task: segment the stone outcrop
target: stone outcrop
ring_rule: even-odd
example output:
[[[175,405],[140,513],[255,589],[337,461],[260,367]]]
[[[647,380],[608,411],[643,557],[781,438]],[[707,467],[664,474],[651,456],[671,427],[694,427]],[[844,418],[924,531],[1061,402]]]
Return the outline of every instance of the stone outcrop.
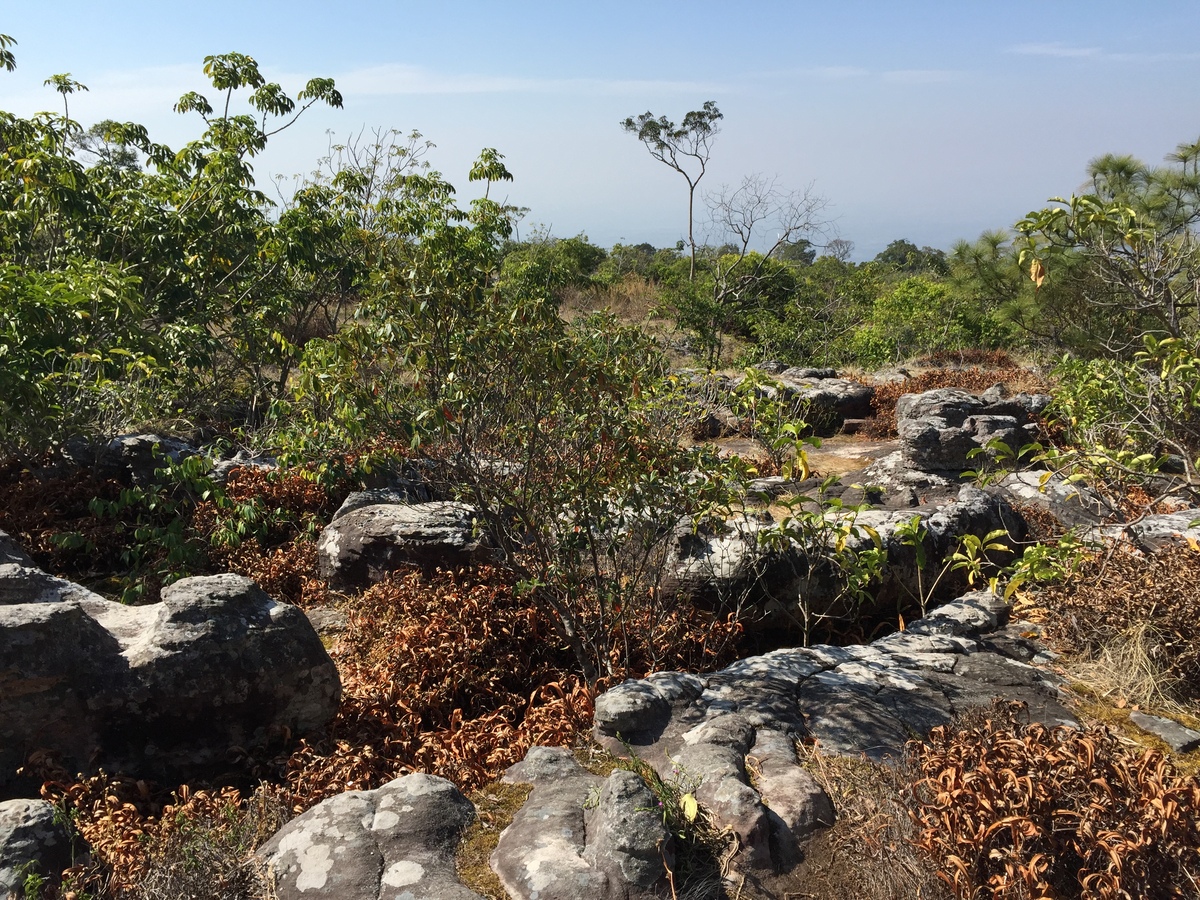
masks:
[[[62,824],[57,822],[54,807],[45,800],[15,799],[0,803],[0,897],[25,896],[23,888],[26,875],[35,874],[45,878],[48,884],[57,885],[59,873],[73,863],[71,841]]]
[[[775,376],[783,386],[783,393],[788,398],[831,413],[840,425],[840,420],[865,418],[873,414],[871,403],[874,394],[874,387],[854,380],[839,378],[835,369],[792,367]]]
[[[250,580],[234,574],[184,579],[164,589],[161,603],[134,608],[93,596],[0,605],[0,792],[13,793],[15,772],[32,750],[53,751],[72,772],[122,771],[179,784],[223,767],[230,749],[250,749],[322,727],[333,717],[341,697],[337,671],[308,620],[299,609],[273,601]]]
[[[904,631],[863,646],[791,648],[745,659],[709,676],[663,672],[613,688],[597,699],[594,738],[613,753],[623,756],[629,747],[669,778],[672,766],[701,781],[698,797],[714,812],[718,825],[732,828],[741,843],[740,865],[749,869],[788,868],[794,861],[798,842],[815,827],[830,822],[833,809],[798,762],[794,748],[797,740],[815,741],[825,753],[862,754],[879,761],[900,756],[907,741],[969,707],[987,704],[996,695],[1027,701],[1033,718],[1056,724],[1075,720],[1058,701],[1055,681],[1030,663],[1039,649],[1019,631],[1005,628],[1007,607],[991,594],[975,593],[940,608]]]
[[[474,807],[450,781],[426,774],[410,774],[372,791],[351,791],[324,801],[290,822],[257,852],[274,878],[278,900],[475,900],[481,896],[461,885],[455,871],[455,850],[462,834],[475,816]]]
[[[341,514],[324,529],[318,545],[320,572],[334,590],[362,590],[405,565],[434,566],[457,566],[482,557],[487,551],[486,541],[477,531],[474,511],[468,506],[450,500],[412,504],[376,504],[357,507]]]
[[[999,440],[1010,446],[1014,452],[1036,436],[1037,428],[1032,416],[1044,408],[1049,399],[1039,395],[1020,395],[1005,399],[999,390],[993,389],[978,396],[956,389],[938,389],[919,394],[905,394],[897,402],[895,412],[903,459],[907,467],[920,471],[957,474],[975,466],[968,454],[973,450],[986,447],[990,441]]]
[[[534,790],[501,837],[490,861],[507,892],[520,900],[571,900],[583,897],[612,900],[658,897],[665,882],[665,862],[673,859],[673,840],[657,811],[657,801],[640,777],[630,771],[616,770],[606,779],[583,770],[568,749],[534,747],[524,761],[507,769],[504,782],[531,784]]]

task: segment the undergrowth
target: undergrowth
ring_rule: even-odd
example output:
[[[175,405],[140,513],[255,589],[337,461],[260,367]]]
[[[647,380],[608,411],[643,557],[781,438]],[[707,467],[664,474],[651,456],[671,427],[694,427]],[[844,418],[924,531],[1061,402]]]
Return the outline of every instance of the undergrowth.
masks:
[[[1129,749],[1111,732],[1099,725],[1084,729],[1020,723],[999,704],[992,715],[973,727],[936,727],[926,742],[909,745],[923,778],[917,783],[914,816],[918,829],[917,844],[939,868],[939,874],[961,900],[1023,898],[1144,898],[1156,900],[1196,897],[1200,884],[1200,780],[1180,774],[1160,751]]]

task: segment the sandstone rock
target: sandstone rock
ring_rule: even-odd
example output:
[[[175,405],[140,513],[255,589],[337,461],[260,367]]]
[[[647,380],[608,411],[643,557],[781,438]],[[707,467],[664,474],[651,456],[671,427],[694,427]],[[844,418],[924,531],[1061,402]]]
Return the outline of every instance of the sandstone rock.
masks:
[[[582,769],[567,748],[532,747],[524,761],[508,768],[503,781],[534,785],[529,798],[501,836],[490,861],[507,892],[520,900],[573,900],[581,897],[617,900],[657,897],[665,877],[664,859],[673,859],[673,840],[656,811],[656,800],[636,773],[617,770],[605,780]]]
[[[1096,526],[1111,512],[1106,502],[1090,488],[1081,484],[1069,484],[1060,476],[1044,469],[1029,469],[1010,473],[997,484],[998,490],[1016,502],[1036,506],[1048,511],[1059,524],[1067,528]]]
[[[98,598],[0,606],[0,791],[11,790],[14,771],[35,748],[56,751],[70,771],[121,771],[179,784],[222,767],[231,748],[249,749],[324,726],[337,709],[341,691],[336,670],[304,614],[296,607],[275,603],[249,580],[235,574],[184,579],[164,589],[162,603],[134,608]]]
[[[784,394],[792,399],[828,411],[836,418],[836,424],[840,426],[841,420],[867,418],[873,414],[871,403],[875,387],[851,380],[838,378],[835,370],[793,367],[775,377],[784,385]]]
[[[117,478],[127,483],[142,484],[153,481],[156,470],[170,463],[178,463],[188,457],[198,454],[199,450],[184,441],[155,434],[137,434],[116,436],[97,453],[95,463],[97,470],[102,474]]]
[[[474,511],[466,505],[447,500],[409,505],[384,504],[360,507],[342,515],[325,528],[318,546],[320,570],[333,589],[347,591],[363,589],[405,565],[438,566],[456,566],[481,557],[486,551],[484,538],[476,532]]]
[[[1193,541],[1200,541],[1200,507],[1167,514],[1156,514],[1147,516],[1139,521],[1125,525],[1098,526],[1085,533],[1085,538],[1091,540],[1128,540],[1141,549],[1152,551],[1168,546],[1186,543],[1189,539]]]
[[[462,833],[476,815],[472,805],[451,782],[431,775],[412,774],[397,779],[374,791],[351,791],[324,801],[290,822],[257,852],[274,878],[278,900],[382,900],[427,898],[431,900],[479,900],[479,895],[460,884],[455,871],[455,850]]]
[[[0,567],[0,605],[28,603],[49,603],[67,600],[99,600],[100,596],[79,585],[51,575],[33,566],[14,563],[2,563]]]
[[[797,761],[794,742],[814,739],[822,752],[891,760],[899,758],[907,741],[968,708],[988,704],[995,695],[1028,702],[1030,718],[1054,725],[1075,721],[1058,699],[1057,677],[1005,654],[1028,653],[1015,645],[1018,626],[1006,626],[1008,608],[990,592],[972,592],[909,625],[908,631],[890,635],[865,646],[789,648],[741,660],[718,672],[698,677],[664,673],[615,686],[598,699],[594,738],[610,752],[622,756],[631,746],[642,759],[655,761],[663,778],[678,772],[701,783],[696,793],[721,826],[728,825],[738,835],[742,849],[734,864],[743,871],[788,870],[799,858],[800,841],[815,828],[830,824],[834,813],[828,800]],[[614,739],[614,710],[624,711],[634,736]]]
[[[0,531],[0,565],[13,565],[31,568],[35,567],[34,562],[25,552],[6,532]]]
[[[1141,729],[1156,736],[1165,742],[1175,753],[1187,753],[1200,748],[1200,733],[1168,718],[1146,714],[1135,710],[1130,715],[1131,721]]]
[[[55,810],[51,804],[43,800],[15,799],[0,803],[0,897],[24,896],[23,885],[26,874],[35,873],[46,878],[47,884],[58,885],[60,872],[74,863],[70,839],[63,826],[55,822]]]
[[[922,471],[957,474],[978,466],[968,454],[996,439],[1005,443],[1015,452],[1035,435],[1036,427],[1031,421],[1034,410],[1041,407],[1040,401],[1026,395],[1015,398],[1003,398],[997,390],[980,397],[957,389],[937,389],[918,394],[905,394],[897,401],[895,413],[903,458],[908,467]]]

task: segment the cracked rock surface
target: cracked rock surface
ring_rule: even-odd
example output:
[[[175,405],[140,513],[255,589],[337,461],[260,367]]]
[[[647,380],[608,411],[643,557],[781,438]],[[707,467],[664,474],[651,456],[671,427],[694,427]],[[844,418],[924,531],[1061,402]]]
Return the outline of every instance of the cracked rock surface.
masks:
[[[1038,649],[1007,623],[1006,606],[990,593],[974,592],[935,610],[903,631],[862,646],[783,649],[741,660],[714,674],[659,673],[612,688],[597,699],[594,738],[616,756],[634,752],[668,777],[674,767],[703,780],[697,798],[712,810],[719,826],[729,825],[740,839],[739,865],[752,869],[785,869],[794,864],[799,841],[816,827],[833,821],[831,804],[796,759],[795,741],[814,740],[825,753],[865,755],[877,762],[900,756],[908,739],[921,737],[962,710],[989,703],[995,695],[1027,702],[1031,719],[1053,724],[1074,723],[1074,717],[1057,699],[1057,686],[1047,673],[1026,663]]]

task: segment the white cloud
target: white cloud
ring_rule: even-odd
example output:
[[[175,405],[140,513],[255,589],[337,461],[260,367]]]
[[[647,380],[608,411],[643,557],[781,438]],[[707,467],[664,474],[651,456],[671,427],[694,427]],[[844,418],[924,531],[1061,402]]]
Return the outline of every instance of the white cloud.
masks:
[[[921,69],[912,69],[908,70],[895,70],[884,72],[881,77],[888,82],[907,84],[924,84],[947,83],[958,79],[962,73],[953,70]]]
[[[810,70],[813,75],[824,80],[842,80],[863,77],[869,74],[869,70],[861,67],[851,66],[826,66]]]
[[[1200,59],[1200,53],[1159,53],[1109,52],[1099,47],[1086,47],[1069,45],[1062,42],[1050,42],[1048,43],[1031,43],[1019,45],[1009,48],[1007,52],[1022,55],[1069,59],[1091,59],[1109,62],[1122,62],[1145,63],[1181,61],[1190,61]]]
[[[1023,55],[1040,56],[1060,58],[1100,57],[1103,51],[1098,47],[1083,47],[1071,46],[1061,42],[1049,42],[1047,43],[1028,43],[1012,47],[1008,52]]]

